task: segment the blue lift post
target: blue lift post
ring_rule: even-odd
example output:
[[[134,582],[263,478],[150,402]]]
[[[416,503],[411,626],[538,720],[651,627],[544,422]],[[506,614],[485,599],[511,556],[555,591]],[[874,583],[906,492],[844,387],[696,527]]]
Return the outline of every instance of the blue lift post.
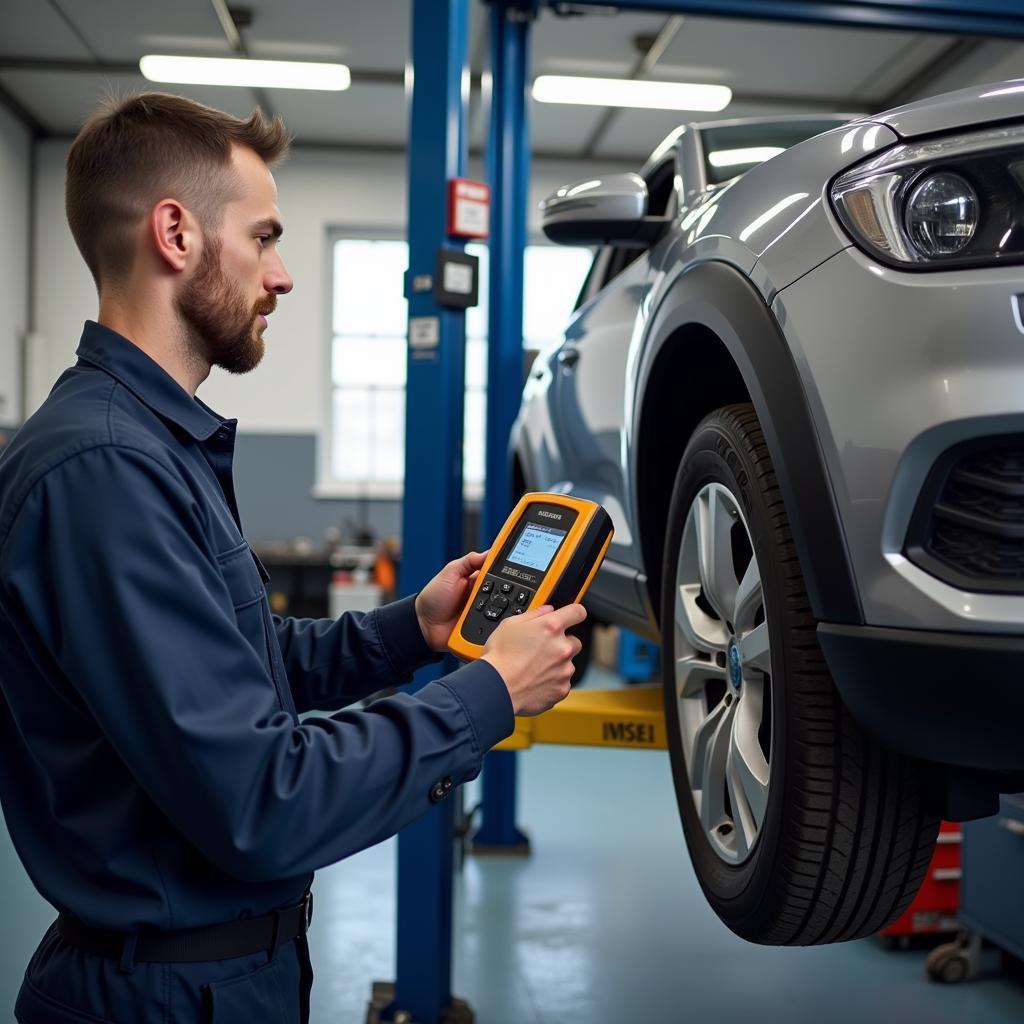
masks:
[[[465,311],[439,307],[433,295],[436,256],[441,248],[463,251],[463,244],[450,241],[446,235],[447,181],[465,174],[467,148],[466,133],[468,0],[414,0],[412,7],[412,60],[413,76],[408,149],[408,219],[409,267],[406,284],[410,325],[406,394],[405,470],[400,587],[403,596],[416,592],[447,562],[462,553],[463,511],[462,453],[465,374]],[[449,798],[400,833],[398,843],[396,981],[391,1003],[379,1007],[381,993],[391,996],[387,986],[376,986],[369,1019],[433,1024],[467,1018],[452,1001],[451,984],[455,802]],[[418,672],[410,689],[414,690],[454,668],[452,658]]]
[[[523,267],[526,233],[529,155],[527,90],[530,28],[537,4],[527,1],[492,0],[490,10],[492,91],[487,159],[492,203],[489,244],[488,378],[486,440],[486,485],[481,526],[481,545],[486,547],[499,532],[513,506],[508,448],[511,429],[519,407],[523,369]],[[472,840],[474,852],[520,854],[529,852],[528,838],[516,825],[517,753],[496,751],[486,756],[482,781],[481,823]]]

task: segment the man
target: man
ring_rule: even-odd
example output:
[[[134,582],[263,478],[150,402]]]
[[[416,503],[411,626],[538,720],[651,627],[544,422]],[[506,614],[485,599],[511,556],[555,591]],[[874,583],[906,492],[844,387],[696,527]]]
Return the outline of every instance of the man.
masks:
[[[525,614],[500,626],[479,660],[420,690],[299,724],[298,711],[339,709],[439,657],[483,556],[474,552],[448,565],[417,595],[366,615],[348,614],[337,621],[280,619],[268,610],[264,570],[243,539],[230,476],[235,428],[193,396],[214,365],[243,374],[261,361],[268,318],[292,284],[276,246],[282,230],[270,164],[288,149],[283,126],[255,114],[246,122],[177,97],[149,93],[107,107],[87,122],[68,153],[66,203],[71,231],[98,285],[99,317],[85,326],[77,359],[0,459],[0,799],[14,844],[37,888],[60,912],[29,965],[15,1011],[22,1024],[62,1021],[298,1021],[308,1016],[309,963],[305,942],[311,872],[393,834],[479,771],[483,753],[513,730],[513,714],[538,714],[565,696],[579,642],[564,632],[585,617],[580,606]]]

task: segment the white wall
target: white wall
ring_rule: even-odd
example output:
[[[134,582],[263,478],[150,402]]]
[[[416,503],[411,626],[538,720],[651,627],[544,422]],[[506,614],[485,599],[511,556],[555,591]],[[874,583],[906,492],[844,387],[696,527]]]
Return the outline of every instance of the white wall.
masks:
[[[406,213],[405,156],[296,149],[275,174],[279,190],[279,203],[286,230],[281,252],[296,283],[292,293],[282,299],[266,335],[267,355],[257,370],[240,379],[215,370],[198,394],[222,415],[239,417],[241,431],[268,433],[314,433],[324,420],[324,375],[328,370],[329,290],[328,230],[332,228],[404,231]],[[31,361],[30,401],[34,409],[61,371],[72,363],[83,320],[95,317],[97,304],[93,283],[74,245],[63,215],[63,165],[68,143],[45,142],[38,148],[37,235],[36,265],[40,278],[35,312],[36,350]],[[560,184],[593,173],[594,166],[539,162],[534,169],[531,192],[532,230],[538,230],[536,207],[541,198]],[[470,172],[479,178],[483,169],[472,165]]]
[[[4,238],[0,250],[0,279],[3,283],[4,297],[0,307],[0,425],[14,426],[21,422],[22,415],[21,376],[21,346],[28,327],[29,297],[28,257],[30,233],[31,136],[29,130],[4,108],[0,106],[0,222],[4,227]]]

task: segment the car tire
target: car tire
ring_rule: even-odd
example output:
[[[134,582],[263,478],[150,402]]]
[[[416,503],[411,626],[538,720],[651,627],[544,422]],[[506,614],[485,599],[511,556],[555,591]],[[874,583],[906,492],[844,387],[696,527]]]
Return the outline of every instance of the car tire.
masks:
[[[744,404],[717,409],[698,425],[683,455],[674,486],[668,518],[662,588],[663,678],[667,729],[676,793],[686,841],[701,887],[717,915],[736,934],[756,943],[806,945],[849,940],[876,933],[903,913],[920,887],[933,850],[939,822],[925,807],[926,769],[918,762],[882,748],[852,719],[839,698],[816,638],[816,626],[769,452],[752,405]]]

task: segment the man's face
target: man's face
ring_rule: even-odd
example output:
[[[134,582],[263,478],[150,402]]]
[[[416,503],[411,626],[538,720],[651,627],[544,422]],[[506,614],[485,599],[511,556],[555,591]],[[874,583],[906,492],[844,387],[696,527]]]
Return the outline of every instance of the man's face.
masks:
[[[267,326],[267,316],[276,309],[277,295],[289,292],[293,285],[276,246],[281,233],[276,188],[269,170],[258,155],[247,148],[234,147],[231,164],[241,184],[240,196],[226,205],[219,235],[205,234],[200,262],[190,278],[183,284],[176,301],[178,314],[197,355],[212,366],[219,366],[232,373],[244,373],[256,367],[264,354],[263,333]]]

